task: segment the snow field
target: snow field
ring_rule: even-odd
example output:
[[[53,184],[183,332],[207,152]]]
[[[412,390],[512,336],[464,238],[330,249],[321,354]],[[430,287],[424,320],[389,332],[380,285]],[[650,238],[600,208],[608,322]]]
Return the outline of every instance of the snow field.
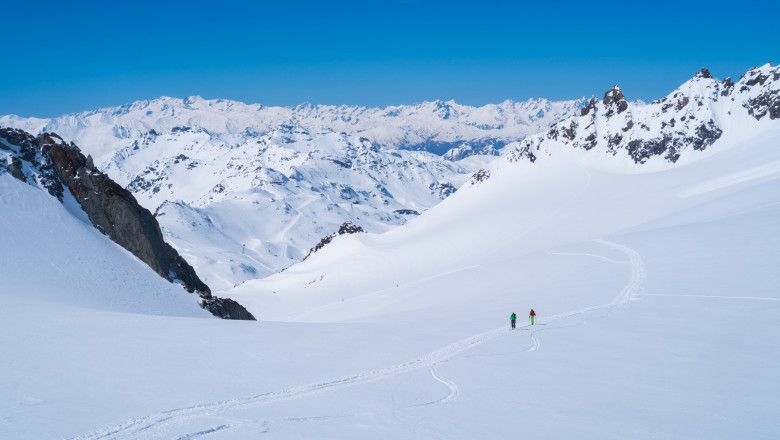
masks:
[[[636,438],[773,439],[780,434],[775,420],[780,404],[780,356],[775,346],[779,335],[780,179],[771,164],[780,159],[778,130],[762,130],[737,143],[713,144],[714,152],[673,168],[640,173],[594,166],[568,156],[532,164],[492,163],[490,180],[462,190],[403,227],[383,234],[341,237],[303,263],[274,276],[222,292],[246,306],[261,322],[230,322],[200,318],[199,308],[188,316],[153,316],[154,310],[181,315],[177,297],[189,304],[189,296],[155,296],[141,304],[135,299],[155,283],[126,253],[119,255],[99,233],[77,234],[84,225],[7,176],[0,176],[3,230],[2,278],[11,289],[0,290],[7,311],[0,323],[0,410],[0,437],[24,439],[51,438],[321,438],[362,439],[433,438],[464,439],[535,435],[551,438],[614,439]],[[36,279],[28,267],[50,256]],[[538,312],[538,325],[530,326],[525,320],[530,307]],[[509,314],[519,315],[519,329],[509,330]],[[95,254],[116,265],[108,271]],[[116,292],[109,300],[97,293]],[[69,295],[54,295],[55,286]]]

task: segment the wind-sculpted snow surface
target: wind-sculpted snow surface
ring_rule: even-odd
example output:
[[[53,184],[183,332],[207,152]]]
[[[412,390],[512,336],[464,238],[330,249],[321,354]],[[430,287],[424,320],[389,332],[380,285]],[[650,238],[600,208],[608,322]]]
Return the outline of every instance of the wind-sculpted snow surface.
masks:
[[[169,410],[148,416],[131,419],[119,424],[81,436],[75,437],[71,440],[132,439],[165,437],[170,438],[191,438],[200,434],[240,428],[244,425],[262,425],[264,421],[247,419],[236,420],[228,414],[261,406],[271,405],[290,399],[295,399],[336,390],[348,386],[355,386],[387,379],[428,367],[433,378],[448,387],[449,391],[445,397],[419,406],[445,405],[458,397],[459,389],[457,384],[441,377],[436,365],[446,362],[491,340],[509,334],[510,328],[503,326],[483,332],[453,343],[414,359],[384,368],[349,375],[313,384],[304,385],[284,390],[259,394],[252,396]],[[573,325],[565,321],[581,316],[584,320],[588,313],[623,306],[640,291],[644,278],[644,266],[640,254],[625,246],[600,239],[600,244],[616,249],[629,258],[630,268],[629,281],[609,303],[555,314],[540,320],[539,324],[550,324],[542,330],[534,330],[530,336],[533,345],[525,352],[529,353],[539,349],[541,345],[536,333]],[[189,426],[194,419],[226,417],[233,421],[208,430],[192,433]]]

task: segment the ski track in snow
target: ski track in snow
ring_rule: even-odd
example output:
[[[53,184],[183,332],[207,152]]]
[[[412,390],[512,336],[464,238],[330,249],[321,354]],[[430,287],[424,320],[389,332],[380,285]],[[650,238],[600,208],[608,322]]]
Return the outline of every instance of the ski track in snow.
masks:
[[[526,350],[526,352],[530,352],[538,350],[541,345],[536,334],[536,332],[535,332],[531,334],[531,337],[533,344],[530,348]]]
[[[275,241],[282,242],[284,238],[289,232],[299,221],[303,214],[303,209],[307,206],[319,198],[316,196],[310,196],[307,200],[296,208],[297,216],[289,222],[278,234],[274,239]]]
[[[569,253],[551,252],[547,252],[548,255],[565,256],[585,256],[597,258],[604,260],[611,263],[622,264],[630,264],[630,261],[620,261],[609,258],[601,255],[586,253]]]
[[[449,391],[447,395],[443,397],[430,402],[414,405],[404,408],[404,409],[442,405],[458,398],[459,394],[459,389],[456,383],[445,378],[441,374],[438,370],[437,366],[435,364],[430,367],[430,372],[432,377],[437,381],[447,386]]]
[[[510,333],[510,328],[502,327],[486,331],[435,350],[418,358],[388,367],[363,372],[327,381],[294,387],[284,390],[264,393],[251,396],[173,409],[142,417],[129,419],[125,421],[82,436],[75,437],[71,440],[126,439],[136,439],[153,430],[158,432],[173,425],[180,425],[189,420],[205,416],[212,416],[229,411],[248,408],[293,399],[334,390],[348,386],[371,383],[427,367],[435,379],[449,387],[450,391],[448,395],[427,405],[447,403],[457,398],[459,394],[457,384],[441,377],[436,368],[437,364],[448,360],[483,343]],[[625,246],[605,240],[595,240],[596,242],[620,251],[629,257],[631,268],[630,279],[617,296],[608,303],[552,315],[539,320],[540,324],[554,321],[599,310],[607,310],[627,304],[629,300],[638,297],[645,275],[644,264],[638,252]],[[241,426],[234,424],[224,424],[208,430],[185,434],[174,438],[183,439],[192,439]],[[531,352],[539,349],[541,345],[535,333],[542,330],[537,330],[531,334],[533,345],[525,352]]]
[[[449,392],[447,396],[443,397],[443,398],[431,403],[431,405],[438,405],[445,404],[449,402],[458,398],[459,394],[459,389],[457,384],[443,377],[439,372],[436,365],[432,365],[430,370],[433,377],[435,379],[439,382],[445,385],[449,388]]]
[[[296,209],[297,214],[295,218],[290,221],[288,225],[285,226],[283,230],[280,231],[274,239],[275,242],[284,243],[284,256],[288,255],[289,242],[284,239],[292,228],[295,226],[303,215],[303,209],[307,206],[319,198],[316,196],[310,196],[305,202],[300,205]]]
[[[673,297],[682,297],[703,298],[726,299],[749,300],[780,301],[780,298],[763,297],[743,296],[726,296],[704,295],[680,294],[646,294],[646,296]]]
[[[194,439],[215,433],[216,432],[226,429],[230,429],[231,425],[221,425],[216,427],[206,430],[198,432],[185,435],[177,438],[177,440],[189,440]]]

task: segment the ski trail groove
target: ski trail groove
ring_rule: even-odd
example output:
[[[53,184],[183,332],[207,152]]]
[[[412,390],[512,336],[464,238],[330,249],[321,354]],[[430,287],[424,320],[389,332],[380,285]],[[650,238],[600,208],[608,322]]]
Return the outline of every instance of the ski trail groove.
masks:
[[[227,429],[231,428],[231,425],[222,425],[206,430],[198,432],[185,435],[177,438],[176,440],[190,440],[198,438],[218,432]]]
[[[587,253],[573,253],[551,252],[547,252],[548,255],[567,256],[584,256],[602,259],[608,262],[618,264],[630,264],[630,261],[622,261],[611,259],[605,256],[595,254]]]
[[[435,364],[430,369],[432,377],[439,382],[445,385],[450,389],[448,395],[436,401],[430,403],[428,406],[433,405],[440,405],[445,404],[449,402],[458,398],[459,394],[459,389],[457,384],[441,376]]]
[[[531,352],[535,351],[539,349],[541,344],[536,335],[536,332],[535,332],[531,334],[531,337],[533,345],[524,352]]]
[[[153,427],[158,430],[170,425],[177,424],[200,416],[207,413],[212,415],[216,412],[239,409],[306,396],[353,385],[373,382],[433,365],[474,347],[486,341],[508,333],[509,329],[503,327],[478,334],[436,350],[416,359],[385,368],[377,369],[324,382],[295,387],[285,390],[260,394],[253,396],[198,405],[166,411],[144,417],[126,420],[125,422],[86,435],[73,438],[73,440],[85,440],[137,438],[139,433]]]
[[[780,301],[780,298],[763,297],[745,296],[728,296],[706,295],[680,294],[646,294],[646,296],[671,297],[678,297],[701,298],[726,299],[747,300],[755,300],[776,301]]]
[[[309,205],[314,201],[318,199],[318,197],[312,195],[307,198],[307,200],[296,208],[297,213],[294,219],[293,219],[279,232],[275,238],[276,241],[282,241],[289,232],[299,221],[303,214],[302,210]]]
[[[451,402],[458,394],[457,385],[441,378],[434,374],[435,365],[490,340],[509,333],[509,328],[504,326],[486,331],[448,345],[415,359],[388,367],[372,370],[327,381],[294,387],[284,390],[259,394],[247,397],[226,400],[165,411],[143,417],[129,419],[82,436],[73,437],[72,440],[127,439],[136,439],[143,431],[153,428],[157,430],[203,416],[235,409],[243,409],[324,392],[354,385],[370,383],[427,367],[431,368],[434,378],[450,387],[450,394],[443,399]],[[634,250],[622,245],[604,240],[596,240],[596,242],[623,252],[629,257],[631,268],[630,279],[618,295],[606,304],[565,312],[547,317],[542,322],[553,321],[601,309],[608,309],[627,304],[629,300],[637,296],[645,277],[644,266],[640,255]],[[538,350],[540,344],[536,335],[532,334],[533,345],[528,351]],[[227,430],[237,425],[221,425],[218,430]]]

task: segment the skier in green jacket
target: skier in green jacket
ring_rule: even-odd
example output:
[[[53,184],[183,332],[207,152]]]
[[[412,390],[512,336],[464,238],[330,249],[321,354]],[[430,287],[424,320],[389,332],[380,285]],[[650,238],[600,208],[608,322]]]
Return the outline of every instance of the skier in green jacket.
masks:
[[[510,317],[511,324],[511,328],[514,329],[515,329],[516,323],[516,314],[513,312]]]

